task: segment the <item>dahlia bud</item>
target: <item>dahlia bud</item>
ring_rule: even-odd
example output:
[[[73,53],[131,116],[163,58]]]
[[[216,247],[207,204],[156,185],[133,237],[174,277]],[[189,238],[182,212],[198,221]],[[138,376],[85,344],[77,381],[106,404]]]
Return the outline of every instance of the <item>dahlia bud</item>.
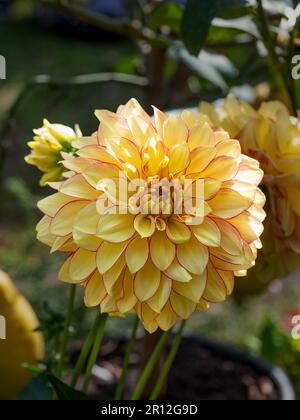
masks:
[[[72,154],[76,154],[76,149],[72,146],[72,142],[82,136],[79,127],[76,127],[75,130],[69,127],[59,124],[51,124],[45,119],[41,128],[34,130],[35,137],[28,144],[32,151],[25,159],[27,163],[35,166],[44,174],[40,181],[40,185],[44,186],[49,182],[54,182],[62,179],[62,175],[65,170],[64,166],[61,163],[62,157],[61,153],[64,152]]]

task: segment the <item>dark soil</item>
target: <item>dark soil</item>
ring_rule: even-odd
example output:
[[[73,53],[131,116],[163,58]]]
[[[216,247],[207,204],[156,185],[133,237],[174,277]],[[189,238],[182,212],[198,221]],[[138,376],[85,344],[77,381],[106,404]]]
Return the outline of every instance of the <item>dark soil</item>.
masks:
[[[256,366],[250,357],[246,356],[227,347],[223,347],[203,341],[198,341],[192,338],[185,338],[182,343],[168,381],[163,399],[170,401],[189,400],[280,400],[280,395],[277,386],[268,375],[264,367]],[[122,341],[109,340],[104,343],[97,366],[101,369],[96,368],[89,398],[99,400],[112,400],[117,380],[121,372],[122,358],[126,343]],[[132,356],[124,397],[129,399],[139,374],[139,355],[137,346],[136,352]]]

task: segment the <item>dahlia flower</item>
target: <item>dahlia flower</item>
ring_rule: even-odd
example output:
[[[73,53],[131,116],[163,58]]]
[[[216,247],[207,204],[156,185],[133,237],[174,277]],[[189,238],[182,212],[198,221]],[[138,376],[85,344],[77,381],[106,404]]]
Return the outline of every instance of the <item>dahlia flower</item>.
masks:
[[[26,157],[25,161],[29,164],[36,166],[40,171],[44,173],[40,181],[40,185],[44,186],[49,182],[53,182],[61,180],[64,169],[63,165],[60,163],[62,159],[60,152],[75,153],[75,150],[72,146],[72,142],[77,138],[82,136],[80,130],[77,126],[74,132],[72,128],[59,124],[51,124],[45,118],[43,122],[43,127],[42,127],[33,131],[35,135],[32,141],[27,144],[32,149],[31,154]]]
[[[209,118],[212,126],[228,130],[229,134],[240,140],[243,153],[260,161],[261,166],[265,173],[264,181],[263,183],[268,190],[270,213],[272,213],[272,223],[271,230],[276,240],[275,247],[277,251],[288,250],[300,254],[300,202],[298,198],[300,191],[300,119],[291,116],[285,105],[280,102],[267,102],[262,104],[257,112],[251,106],[232,97],[228,97],[224,102],[223,106],[214,108],[212,105],[204,103],[200,105],[200,112],[206,114]]]
[[[67,283],[83,285],[85,290],[85,302],[88,307],[100,306],[103,313],[121,316],[135,311],[149,332],[170,329],[178,319],[186,319],[197,310],[207,309],[210,302],[222,302],[233,292],[234,276],[243,276],[255,263],[265,216],[263,209],[265,197],[258,187],[263,175],[257,161],[242,154],[239,142],[233,139],[223,130],[214,130],[208,125],[204,116],[186,110],[179,116],[168,116],[156,108],[152,119],[135,100],[131,100],[115,113],[104,110],[95,111],[101,123],[97,132],[93,136],[72,142],[78,150],[76,157],[63,153],[63,166],[70,171],[65,180],[51,185],[57,192],[39,203],[39,208],[45,215],[37,227],[39,239],[51,247],[52,252],[59,251],[67,253],[67,257],[60,271],[60,280]]]

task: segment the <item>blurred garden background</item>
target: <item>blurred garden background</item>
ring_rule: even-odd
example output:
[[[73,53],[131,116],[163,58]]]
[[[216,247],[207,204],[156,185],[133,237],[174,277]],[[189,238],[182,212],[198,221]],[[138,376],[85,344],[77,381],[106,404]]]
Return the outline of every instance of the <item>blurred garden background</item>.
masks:
[[[49,250],[36,240],[35,226],[40,217],[35,203],[49,192],[39,186],[40,172],[24,163],[24,158],[29,152],[27,143],[32,137],[32,130],[41,126],[43,118],[71,126],[79,124],[83,133],[88,135],[97,129],[97,121],[93,113],[96,108],[107,108],[112,110],[132,97],[137,97],[148,109],[151,103],[167,109],[198,105],[201,100],[213,101],[231,92],[254,104],[264,99],[270,99],[274,93],[266,54],[257,55],[256,28],[240,10],[230,17],[235,23],[225,25],[221,18],[212,25],[199,59],[175,42],[171,49],[162,42],[165,36],[177,39],[185,1],[149,1],[95,0],[63,3],[85,4],[91,15],[104,15],[110,19],[130,19],[139,30],[145,19],[156,37],[152,45],[144,36],[137,40],[121,31],[92,24],[92,19],[81,19],[61,8],[54,8],[34,0],[0,0],[0,55],[5,57],[7,65],[7,80],[0,80],[0,141],[5,153],[5,160],[1,161],[0,250],[0,269],[7,272],[34,307],[44,326],[56,320],[61,323],[59,316],[65,309],[67,288],[57,280],[57,272],[62,257],[55,255],[49,256]],[[211,311],[194,316],[188,323],[188,330],[205,337],[211,337],[241,346],[283,367],[292,377],[300,394],[300,341],[291,340],[289,325],[291,314],[300,313],[300,298],[299,273],[275,281],[260,294],[238,303],[233,299],[222,305],[215,305]],[[83,309],[82,296],[78,296],[75,334],[78,339],[85,334],[94,311]],[[282,22],[282,4],[296,7],[297,2],[265,1],[275,24]],[[124,333],[124,322],[129,324],[130,320],[110,319],[109,324],[110,334]],[[114,81],[121,72],[127,83]],[[295,94],[294,101],[300,103],[300,94]],[[99,83],[100,72],[107,83]],[[146,10],[146,17],[141,15],[141,7]],[[89,74],[88,78],[75,77]],[[300,90],[295,84],[294,91]]]

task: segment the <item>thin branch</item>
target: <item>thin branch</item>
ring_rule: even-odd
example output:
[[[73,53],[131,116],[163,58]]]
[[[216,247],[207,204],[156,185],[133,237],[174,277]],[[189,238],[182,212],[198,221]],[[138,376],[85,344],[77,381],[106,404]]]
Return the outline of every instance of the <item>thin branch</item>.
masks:
[[[149,82],[147,78],[133,75],[118,73],[94,73],[96,74],[81,75],[62,80],[56,79],[48,75],[40,75],[36,76],[28,83],[24,87],[18,96],[2,122],[2,126],[0,128],[0,181],[8,147],[7,136],[15,120],[16,113],[34,87],[43,86],[53,89],[58,89],[69,88],[75,86],[82,86],[94,84],[113,83],[117,83],[145,88],[149,88]]]
[[[66,13],[71,16],[79,20],[89,24],[97,28],[105,30],[117,34],[124,35],[130,38],[137,39],[141,39],[153,44],[164,46],[168,46],[171,42],[168,38],[160,35],[148,28],[143,27],[141,22],[131,20],[126,18],[116,19],[108,17],[99,13],[95,13],[82,6],[71,3],[67,0],[40,0],[40,3],[55,10]]]

